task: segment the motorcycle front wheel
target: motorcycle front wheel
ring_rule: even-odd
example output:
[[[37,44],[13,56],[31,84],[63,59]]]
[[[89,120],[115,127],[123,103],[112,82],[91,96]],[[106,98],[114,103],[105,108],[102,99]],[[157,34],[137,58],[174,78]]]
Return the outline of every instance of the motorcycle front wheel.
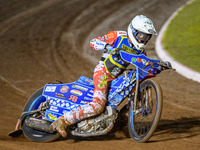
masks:
[[[128,123],[129,133],[132,139],[136,142],[146,142],[151,138],[155,131],[159,122],[161,116],[162,110],[163,100],[162,91],[160,85],[155,81],[151,79],[146,79],[148,80],[145,80],[141,83],[140,84],[138,92],[138,97],[136,105],[136,112],[132,111],[134,110],[134,103],[133,105],[134,100],[130,100],[132,101],[132,103],[130,107]]]
[[[50,142],[55,140],[59,138],[60,136],[61,135],[57,132],[53,133],[49,133],[36,130],[35,130],[31,128],[26,126],[25,121],[29,116],[28,114],[25,119],[22,122],[22,129],[25,136],[27,138],[32,141],[37,142]],[[46,99],[43,95],[42,97],[43,88],[41,88],[32,95],[27,102],[24,107],[23,112],[35,110],[39,107],[41,103],[46,101]]]

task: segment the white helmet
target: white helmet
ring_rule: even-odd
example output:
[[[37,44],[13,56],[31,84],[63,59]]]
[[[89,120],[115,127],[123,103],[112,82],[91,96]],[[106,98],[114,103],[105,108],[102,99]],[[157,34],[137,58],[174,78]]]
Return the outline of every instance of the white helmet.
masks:
[[[153,23],[150,19],[145,16],[141,15],[137,15],[131,22],[128,27],[128,35],[133,45],[139,50],[140,50],[144,49],[147,43],[151,38],[152,34],[157,35],[156,31],[154,27]]]

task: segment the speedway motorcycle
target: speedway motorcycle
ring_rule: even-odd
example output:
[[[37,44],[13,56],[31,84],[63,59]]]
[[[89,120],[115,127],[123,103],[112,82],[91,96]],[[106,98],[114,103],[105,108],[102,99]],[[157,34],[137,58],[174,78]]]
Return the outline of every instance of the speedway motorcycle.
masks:
[[[161,116],[163,103],[163,97],[160,85],[155,81],[152,78],[156,77],[155,68],[153,75],[151,71],[153,68],[162,67],[162,70],[171,69],[166,63],[146,57],[145,55],[135,55],[123,49],[117,49],[120,55],[120,59],[135,66],[135,69],[126,69],[122,75],[112,81],[109,87],[107,100],[107,104],[104,111],[101,115],[89,118],[88,118],[69,127],[67,132],[74,136],[87,137],[105,135],[112,131],[117,119],[124,111],[128,112],[128,128],[130,136],[135,142],[145,142],[149,140],[155,131],[159,122]],[[77,81],[70,83],[53,83],[47,84],[32,95],[26,103],[20,118],[16,126],[15,131],[9,133],[10,136],[16,136],[23,132],[23,133],[29,140],[39,142],[49,142],[58,139],[60,135],[57,131],[51,132],[49,130],[51,123],[68,111],[91,102],[93,98],[93,88],[94,90],[93,80],[82,75]],[[124,105],[123,109],[117,110],[118,106],[126,99],[127,102]]]

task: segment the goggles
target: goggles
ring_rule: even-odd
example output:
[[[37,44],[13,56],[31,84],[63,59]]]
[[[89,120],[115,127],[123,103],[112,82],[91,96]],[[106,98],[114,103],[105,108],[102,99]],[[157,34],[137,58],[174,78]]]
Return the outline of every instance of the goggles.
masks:
[[[145,44],[151,39],[152,35],[153,34],[147,34],[134,29],[132,26],[132,32],[134,36],[137,41],[137,42]]]
[[[146,34],[141,32],[137,32],[135,36],[136,40],[140,43],[144,43],[145,44],[150,40],[152,35],[150,34]]]

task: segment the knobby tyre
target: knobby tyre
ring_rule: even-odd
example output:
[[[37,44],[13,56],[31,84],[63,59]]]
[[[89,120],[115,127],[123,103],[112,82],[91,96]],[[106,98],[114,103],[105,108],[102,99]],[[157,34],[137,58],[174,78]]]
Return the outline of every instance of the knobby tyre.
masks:
[[[136,115],[133,111],[134,107],[133,103],[130,107],[128,123],[129,133],[132,139],[136,142],[146,142],[151,138],[155,131],[159,122],[161,116],[163,103],[163,97],[161,88],[159,84],[155,81],[151,79],[147,79],[142,82],[139,87],[138,94],[138,98],[136,106],[136,110],[140,110]]]
[[[57,132],[53,133],[48,133],[36,130],[33,129],[26,126],[23,120],[22,125],[22,129],[25,136],[27,138],[32,141],[39,142],[50,142],[55,140],[59,138],[60,136],[61,135]],[[40,89],[33,94],[29,99],[25,105],[24,110],[23,108],[23,112],[28,111],[34,110],[38,108],[41,103],[46,101],[46,99],[43,95],[42,97],[43,88]],[[24,121],[26,119],[25,117]]]

